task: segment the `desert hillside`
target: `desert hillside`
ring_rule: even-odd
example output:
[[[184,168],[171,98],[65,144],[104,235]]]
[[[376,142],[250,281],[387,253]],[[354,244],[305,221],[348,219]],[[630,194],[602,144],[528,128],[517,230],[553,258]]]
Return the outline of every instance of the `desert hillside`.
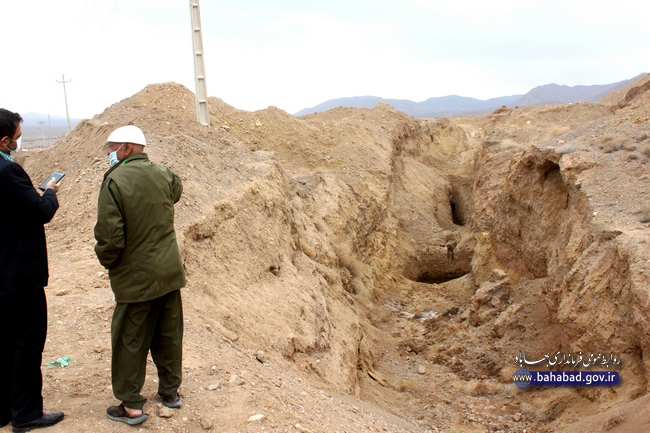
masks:
[[[650,74],[606,96],[601,102],[497,110],[490,115],[422,120],[407,116],[382,103],[371,109],[339,108],[298,118],[274,107],[252,113],[234,109],[216,98],[210,98],[210,128],[196,122],[194,94],[175,83],[153,84],[80,124],[53,148],[18,156],[36,184],[54,169],[67,173],[59,193],[60,209],[47,229],[50,264],[49,327],[44,363],[68,355],[72,361],[66,369],[44,366],[45,411],[64,410],[67,418],[51,432],[132,432],[132,428],[107,420],[104,409],[115,402],[110,387],[110,320],[114,303],[107,275],[94,256],[93,230],[99,186],[109,163],[101,148],[114,128],[132,123],[145,131],[149,158],[171,167],[184,178],[184,194],[176,209],[176,229],[189,282],[183,291],[186,322],[182,395],[186,404],[170,418],[159,416],[153,363],[145,387],[149,418],[140,431],[307,432],[552,432],[641,431],[650,418],[637,409],[646,398],[650,373],[649,225],[650,221]],[[516,356],[523,350],[538,358],[547,353],[613,353],[621,358],[621,383],[614,387],[517,387],[513,382]]]

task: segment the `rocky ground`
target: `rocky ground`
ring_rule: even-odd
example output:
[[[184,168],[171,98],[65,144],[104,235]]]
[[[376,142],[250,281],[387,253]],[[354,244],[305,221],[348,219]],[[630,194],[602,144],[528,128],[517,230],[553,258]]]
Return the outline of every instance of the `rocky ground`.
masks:
[[[49,150],[19,154],[18,159],[37,183],[54,169],[67,172],[59,196],[62,207],[47,228],[51,275],[48,288],[49,328],[43,363],[70,355],[69,367],[43,366],[46,411],[64,410],[67,418],[51,432],[121,432],[135,429],[106,419],[105,408],[115,403],[110,387],[110,320],[114,303],[106,272],[95,260],[92,233],[98,189],[108,161],[100,148],[114,127],[138,124],[147,135],[149,158],[176,169],[184,179],[185,193],[176,208],[176,228],[189,282],[183,291],[185,314],[183,409],[164,411],[156,397],[155,370],[152,363],[144,390],[148,420],[136,429],[160,431],[462,432],[639,431],[650,419],[638,409],[646,397],[649,367],[647,354],[650,197],[647,191],[650,151],[650,96],[647,76],[607,96],[601,103],[501,109],[489,115],[417,121],[381,103],[372,110],[343,108],[297,118],[273,107],[254,113],[239,111],[211,97],[211,127],[196,123],[193,94],[175,83],[154,84],[83,123]],[[523,350],[540,358],[544,353],[613,352],[622,358],[620,386],[612,387],[519,388],[513,383],[514,359]]]

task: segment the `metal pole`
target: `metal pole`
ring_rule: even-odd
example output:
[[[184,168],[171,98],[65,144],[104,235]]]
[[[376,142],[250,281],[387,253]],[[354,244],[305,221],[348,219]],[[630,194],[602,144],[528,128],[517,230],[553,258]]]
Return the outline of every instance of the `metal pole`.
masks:
[[[190,0],[190,7],[192,31],[192,37],[194,56],[195,84],[197,119],[201,124],[210,126],[205,75],[205,66],[202,39],[200,15],[199,0]]]
[[[66,108],[66,112],[68,128],[68,132],[72,131],[71,130],[68,109],[67,97],[65,85],[66,82],[71,82],[71,80],[66,81],[63,74],[62,75],[62,81],[57,81],[57,83],[63,83],[64,95]]]
[[[52,138],[51,125],[51,120],[49,111],[48,110],[48,115],[49,133],[49,143],[51,146],[52,142]]]
[[[41,128],[42,135],[42,139],[43,147],[45,147],[44,134],[43,129],[43,125],[44,121],[40,121],[38,122]]]

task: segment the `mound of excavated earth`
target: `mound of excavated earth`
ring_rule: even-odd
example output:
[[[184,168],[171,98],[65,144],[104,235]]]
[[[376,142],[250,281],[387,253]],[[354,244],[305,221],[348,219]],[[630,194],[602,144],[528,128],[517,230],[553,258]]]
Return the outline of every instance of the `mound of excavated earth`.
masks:
[[[297,118],[274,107],[253,113],[237,110],[214,98],[210,98],[210,127],[196,123],[194,94],[175,83],[154,84],[81,124],[50,150],[18,154],[36,184],[54,169],[67,173],[59,193],[60,209],[47,228],[50,261],[49,328],[44,363],[69,354],[72,363],[65,369],[44,366],[45,411],[64,410],[68,417],[51,431],[132,431],[105,418],[104,409],[115,402],[110,389],[110,319],[114,303],[106,272],[95,260],[93,232],[99,186],[109,161],[101,149],[112,129],[132,123],[145,131],[149,158],[175,169],[184,179],[184,194],[176,209],[176,229],[189,281],[183,292],[186,321],[182,410],[168,414],[158,408],[153,363],[144,392],[150,399],[144,410],[151,415],[143,429],[170,431],[391,431],[639,431],[650,419],[636,408],[645,398],[650,370],[648,277],[650,270],[650,192],[650,95],[647,74],[599,103],[500,109],[490,115],[417,121],[381,103],[372,109],[341,108]],[[518,388],[514,383],[515,357],[525,350],[531,359],[551,353],[616,354],[621,382],[615,386]]]

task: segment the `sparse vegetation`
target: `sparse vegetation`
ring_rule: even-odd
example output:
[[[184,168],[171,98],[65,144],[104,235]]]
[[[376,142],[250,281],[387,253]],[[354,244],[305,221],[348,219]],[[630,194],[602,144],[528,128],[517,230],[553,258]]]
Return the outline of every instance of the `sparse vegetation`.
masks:
[[[400,392],[411,392],[417,389],[417,385],[416,384],[413,380],[410,379],[406,379],[401,381],[393,388],[397,391]]]
[[[494,381],[479,381],[474,387],[470,394],[474,396],[487,396],[499,394],[503,391],[503,386],[501,383]]]
[[[317,217],[313,219],[313,221],[314,225],[318,231],[322,233],[326,233],[327,231],[327,226],[323,220]]]
[[[534,405],[527,402],[522,402],[520,405],[520,412],[524,413],[528,418],[537,419],[540,417],[541,409]]]
[[[555,151],[560,154],[570,154],[582,150],[580,146],[576,144],[570,143],[568,144],[564,144],[555,148]]]
[[[617,138],[609,135],[602,138],[599,147],[604,153],[611,153],[616,152],[624,148],[625,143],[623,139]]]
[[[610,430],[621,423],[625,420],[625,416],[621,413],[616,413],[605,422],[604,422],[602,426],[602,430],[605,432]]]
[[[312,259],[316,257],[316,252],[314,248],[304,239],[300,237],[300,243],[303,251],[308,257]]]
[[[356,259],[350,251],[349,247],[341,245],[337,248],[337,255],[339,260],[339,264],[341,267],[349,270],[352,276],[356,278],[362,276],[363,272],[362,264]]]
[[[563,126],[557,125],[548,129],[546,133],[542,138],[542,140],[553,138],[569,132],[571,131],[571,127],[569,126]]]
[[[570,405],[572,398],[568,396],[564,396],[558,398],[552,401],[543,411],[541,407],[538,413],[540,421],[545,422],[550,422],[557,419],[566,409]]]
[[[635,144],[625,142],[627,143],[623,143],[622,148],[623,149],[628,151],[633,152],[637,150],[637,146]]]
[[[508,139],[502,141],[500,146],[500,150],[504,151],[517,150],[521,149],[522,147],[520,144],[512,140]]]
[[[496,380],[481,380],[471,379],[471,380],[454,384],[454,387],[462,390],[468,394],[476,397],[481,396],[490,396],[502,394],[505,392],[505,385]]]
[[[487,139],[482,142],[482,145],[488,148],[488,149],[492,149],[501,144],[501,141],[496,139]]]

